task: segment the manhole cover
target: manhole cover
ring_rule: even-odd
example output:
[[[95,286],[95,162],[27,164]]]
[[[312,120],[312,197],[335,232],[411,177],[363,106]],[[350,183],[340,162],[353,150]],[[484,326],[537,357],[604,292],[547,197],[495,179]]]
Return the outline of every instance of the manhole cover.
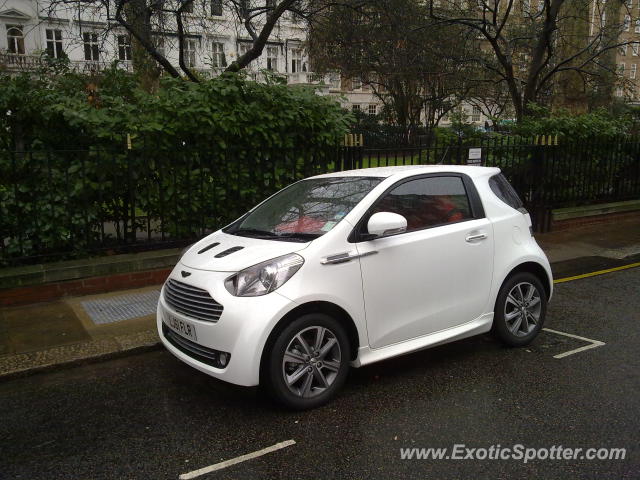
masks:
[[[82,306],[95,324],[106,324],[149,315],[155,313],[160,294],[160,290],[147,291],[149,292],[124,295],[101,299],[80,302]]]

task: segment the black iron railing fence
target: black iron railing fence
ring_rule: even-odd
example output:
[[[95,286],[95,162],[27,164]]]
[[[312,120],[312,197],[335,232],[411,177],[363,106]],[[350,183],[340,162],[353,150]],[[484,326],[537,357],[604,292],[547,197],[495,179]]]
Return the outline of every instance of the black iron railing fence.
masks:
[[[522,197],[533,218],[535,231],[546,231],[550,225],[550,211],[555,208],[613,202],[640,198],[640,138],[624,138],[606,141],[594,139],[584,142],[563,142],[554,137],[540,137],[533,139],[502,138],[488,139],[466,144],[461,140],[453,143],[443,144],[432,143],[426,146],[370,149],[359,148],[359,155],[353,164],[355,168],[365,168],[378,166],[420,164],[451,164],[455,165],[474,164],[499,167]]]
[[[627,138],[607,142],[565,143],[542,145],[531,140],[486,140],[469,146],[460,141],[448,144],[394,148],[336,147],[308,152],[294,150],[250,151],[242,148],[218,150],[206,147],[165,150],[142,149],[124,150],[70,150],[15,152],[0,151],[0,265],[41,262],[90,254],[121,252],[184,245],[226,224],[269,195],[297,179],[320,173],[347,169],[394,165],[480,163],[500,167],[521,195],[533,215],[537,231],[547,229],[550,209],[560,207],[640,198],[640,140]]]

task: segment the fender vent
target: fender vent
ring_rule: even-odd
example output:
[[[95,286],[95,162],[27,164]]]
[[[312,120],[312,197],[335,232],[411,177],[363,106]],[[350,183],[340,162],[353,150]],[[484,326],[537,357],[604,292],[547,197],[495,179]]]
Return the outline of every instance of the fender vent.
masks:
[[[219,242],[215,242],[203,248],[196,253],[200,254],[204,253],[207,251],[219,245],[220,244]]]
[[[214,258],[221,258],[240,250],[244,248],[245,247],[240,246],[236,246],[223,251],[214,256],[216,257]]]

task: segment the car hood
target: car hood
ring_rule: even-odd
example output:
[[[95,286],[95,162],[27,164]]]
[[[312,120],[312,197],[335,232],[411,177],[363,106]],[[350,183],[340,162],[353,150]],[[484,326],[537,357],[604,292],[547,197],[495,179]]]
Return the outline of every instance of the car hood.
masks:
[[[193,245],[189,249],[180,259],[180,263],[187,268],[202,270],[228,272],[235,272],[264,261],[287,254],[303,250],[308,246],[309,242],[304,243],[284,241],[268,240],[226,234],[219,230]],[[216,243],[219,244],[210,248],[206,248]]]

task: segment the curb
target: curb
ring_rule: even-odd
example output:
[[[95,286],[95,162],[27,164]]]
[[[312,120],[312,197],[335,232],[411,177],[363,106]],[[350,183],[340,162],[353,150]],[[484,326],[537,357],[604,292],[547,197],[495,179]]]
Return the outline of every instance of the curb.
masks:
[[[28,376],[35,373],[46,372],[69,368],[80,365],[94,363],[148,351],[158,350],[162,347],[156,329],[98,340],[91,340],[74,344],[54,347],[40,351],[18,354],[0,358],[0,382]]]

